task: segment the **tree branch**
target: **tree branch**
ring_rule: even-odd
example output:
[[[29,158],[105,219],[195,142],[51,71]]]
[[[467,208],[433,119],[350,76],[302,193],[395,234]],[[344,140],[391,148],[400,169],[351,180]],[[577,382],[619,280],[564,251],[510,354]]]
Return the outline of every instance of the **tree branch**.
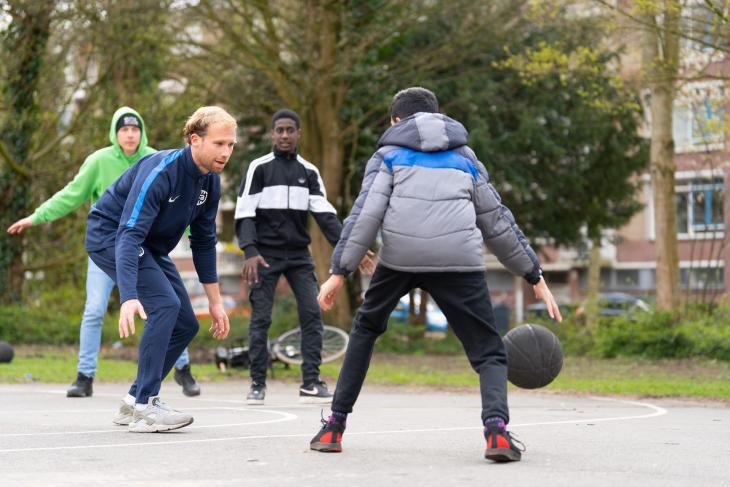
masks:
[[[10,154],[7,149],[3,141],[0,139],[0,156],[11,169],[19,176],[25,180],[30,180],[30,175],[28,171],[24,168],[19,165]]]

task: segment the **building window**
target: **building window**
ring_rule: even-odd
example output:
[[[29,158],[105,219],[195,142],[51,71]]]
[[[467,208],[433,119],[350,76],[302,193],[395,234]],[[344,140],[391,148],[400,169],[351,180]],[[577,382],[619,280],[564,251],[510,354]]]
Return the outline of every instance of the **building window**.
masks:
[[[673,111],[673,135],[676,151],[680,152],[694,150],[713,150],[720,149],[724,138],[723,127],[724,112],[721,106],[707,97],[687,104],[676,104]]]
[[[616,287],[623,289],[639,289],[639,270],[629,269],[620,269],[616,271]]]
[[[723,205],[724,201],[723,188],[723,180],[719,177],[693,179],[683,182],[675,188],[677,208],[677,229],[679,235],[694,235],[724,231],[724,218]]]
[[[489,290],[495,292],[508,292],[512,290],[514,286],[514,277],[510,273],[498,270],[490,270],[486,272],[486,278]]]
[[[569,273],[566,271],[545,271],[544,273],[546,277],[546,281],[552,284],[569,284]]]
[[[646,271],[642,269],[613,269],[605,268],[601,270],[600,284],[602,289],[609,291],[635,291],[647,289],[652,289],[653,283],[646,284],[642,279],[641,274]]]
[[[705,53],[722,50],[724,44],[723,31],[725,24],[726,2],[721,0],[714,3],[698,0],[690,0],[682,7],[681,30],[684,34],[681,41],[684,47],[692,51]]]
[[[724,287],[724,269],[716,267],[714,268],[700,268],[680,269],[680,284],[682,289],[689,290],[722,290]]]

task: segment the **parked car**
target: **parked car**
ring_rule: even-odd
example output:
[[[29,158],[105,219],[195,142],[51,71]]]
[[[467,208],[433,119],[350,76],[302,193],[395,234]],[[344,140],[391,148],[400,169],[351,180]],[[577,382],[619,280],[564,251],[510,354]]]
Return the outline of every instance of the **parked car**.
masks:
[[[547,307],[543,301],[531,304],[526,307],[526,319],[535,319],[546,320],[550,319],[547,309]],[[576,305],[560,304],[558,306],[562,317],[565,318],[576,312]]]
[[[191,302],[194,313],[197,318],[206,317],[210,316],[208,308],[208,300],[206,295],[201,295],[197,296],[191,297]],[[236,314],[245,312],[245,308],[239,305],[235,299],[229,295],[222,295],[223,304],[224,308],[229,316]]]
[[[611,293],[600,293],[598,304],[598,315],[603,317],[622,316],[630,316],[639,311],[646,311],[650,310],[650,306],[643,300],[635,296],[626,293],[615,292]],[[540,319],[549,319],[546,306],[543,301],[526,306],[527,318]],[[579,306],[563,304],[559,305],[562,317],[568,316],[573,313],[578,317],[582,316],[585,312],[586,301],[583,301]]]
[[[433,301],[429,298],[426,307],[425,327],[427,332],[440,332],[445,333],[448,326],[447,319],[443,313]],[[404,322],[408,320],[410,299],[408,293],[399,300],[395,309],[391,314],[391,318],[397,320]],[[414,305],[417,311],[420,305],[420,293],[416,292],[414,296]]]
[[[635,296],[626,293],[615,292],[611,293],[600,293],[598,303],[598,312],[599,316],[611,317],[616,316],[629,316],[641,311],[649,311],[650,307],[645,301]],[[586,301],[584,301],[576,311],[576,315],[581,316],[585,311]]]

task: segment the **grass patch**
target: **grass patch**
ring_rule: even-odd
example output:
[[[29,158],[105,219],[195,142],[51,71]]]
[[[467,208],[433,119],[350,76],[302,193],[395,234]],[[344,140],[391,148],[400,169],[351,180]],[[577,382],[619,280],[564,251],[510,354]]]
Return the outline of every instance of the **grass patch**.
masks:
[[[682,397],[703,398],[730,401],[730,364],[719,361],[692,359],[664,359],[658,360],[630,358],[603,359],[568,356],[560,376],[544,390],[555,392],[618,394],[654,397]],[[368,384],[421,386],[453,389],[478,389],[478,378],[463,356],[401,355],[378,353],[373,358],[367,380]],[[45,383],[70,383],[76,375],[76,352],[74,348],[61,349],[55,348],[17,347],[14,362],[0,365],[0,383],[40,382]],[[102,354],[96,381],[127,383],[136,375],[136,362],[127,358],[111,358]],[[248,370],[230,369],[221,374],[211,360],[194,364],[194,374],[200,382],[248,381]],[[286,369],[282,363],[275,363],[275,380],[300,382],[300,371],[298,367]],[[335,362],[322,365],[322,377],[334,386],[342,362]]]

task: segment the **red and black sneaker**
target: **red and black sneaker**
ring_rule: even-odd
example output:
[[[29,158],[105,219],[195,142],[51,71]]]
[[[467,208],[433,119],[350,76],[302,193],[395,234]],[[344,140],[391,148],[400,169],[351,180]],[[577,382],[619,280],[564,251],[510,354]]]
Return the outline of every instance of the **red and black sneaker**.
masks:
[[[345,423],[334,416],[330,416],[326,421],[322,419],[323,426],[315,437],[310,441],[310,449],[324,452],[342,452],[342,447],[341,442],[345,427]]]
[[[497,462],[501,462],[520,461],[521,457],[521,453],[525,450],[524,444],[512,437],[510,433],[497,425],[488,425],[484,431],[486,442],[485,458]]]

